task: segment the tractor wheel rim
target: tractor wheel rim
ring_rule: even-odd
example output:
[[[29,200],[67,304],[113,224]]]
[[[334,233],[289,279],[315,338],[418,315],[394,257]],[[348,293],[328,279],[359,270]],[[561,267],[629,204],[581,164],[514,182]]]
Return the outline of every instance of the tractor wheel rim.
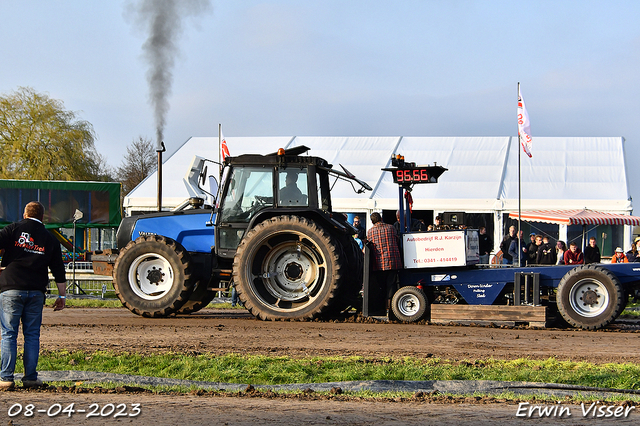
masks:
[[[172,288],[174,280],[174,272],[169,261],[164,257],[154,253],[148,253],[137,257],[131,264],[128,275],[130,285],[133,292],[139,297],[145,300],[156,300],[161,298],[167,294]]]
[[[279,300],[293,302],[312,297],[320,276],[319,270],[326,261],[318,258],[319,250],[301,242],[288,241],[273,248],[265,257],[262,263],[262,275],[266,290],[274,297]]]

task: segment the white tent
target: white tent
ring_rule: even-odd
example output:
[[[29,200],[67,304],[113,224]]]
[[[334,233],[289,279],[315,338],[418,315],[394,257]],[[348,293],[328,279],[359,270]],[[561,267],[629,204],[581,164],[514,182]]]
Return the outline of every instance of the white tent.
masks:
[[[339,182],[332,192],[333,206],[336,211],[355,212],[398,209],[398,186],[393,184],[391,173],[380,170],[390,166],[391,155],[400,154],[408,161],[423,165],[437,164],[449,169],[439,179],[438,184],[416,185],[413,191],[414,210],[461,211],[472,213],[496,213],[495,241],[500,241],[502,214],[518,209],[518,137],[297,137],[225,137],[232,156],[248,153],[268,154],[283,148],[305,145],[311,148],[308,154],[324,158],[338,168],[339,163],[374,188],[372,192],[357,195],[347,183]],[[522,155],[521,166],[522,210],[554,209],[589,209],[628,215],[632,211],[624,154],[624,137],[571,138],[555,137],[536,137],[533,142],[532,158]],[[195,155],[218,161],[218,137],[195,137],[189,139],[163,163],[163,206],[168,209],[181,203],[188,195],[183,179]],[[125,211],[152,211],[157,207],[156,176],[154,172],[124,199]],[[209,166],[209,174],[217,173]]]

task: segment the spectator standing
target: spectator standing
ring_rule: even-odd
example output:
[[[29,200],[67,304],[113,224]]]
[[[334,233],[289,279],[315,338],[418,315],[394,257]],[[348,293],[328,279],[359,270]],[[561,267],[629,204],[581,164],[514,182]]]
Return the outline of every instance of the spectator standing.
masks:
[[[627,260],[631,263],[636,262],[640,262],[640,237],[636,237],[633,244],[631,249],[626,253]]]
[[[567,250],[567,248],[565,243],[566,242],[558,240],[556,244],[556,250],[557,258],[556,265],[564,265],[564,254]]]
[[[358,215],[356,215],[355,217],[354,215],[353,225],[357,230],[357,237],[363,242],[365,241],[366,237],[366,232],[364,227],[362,224]]]
[[[510,256],[512,257],[512,264],[518,266],[524,266],[527,258],[527,246],[525,242],[522,238],[523,234],[523,231],[520,231],[520,241],[517,238],[512,241],[508,251]],[[518,243],[519,242],[520,246],[518,249]]]
[[[621,247],[617,247],[615,253],[611,259],[611,263],[628,263],[628,260],[624,253],[624,252]]]
[[[602,262],[601,261],[601,255],[600,250],[596,243],[596,238],[592,236],[589,240],[589,244],[585,247],[584,252],[584,264],[598,263]]]
[[[443,221],[442,217],[438,215],[438,216],[435,217],[433,227],[435,231],[447,230],[451,229],[449,226],[444,224]]]
[[[231,306],[234,307],[239,306],[237,307],[242,307],[242,302],[240,302],[238,294],[236,288],[235,281],[231,286],[232,290],[231,291]]]
[[[535,235],[533,239],[533,244],[529,244],[527,248],[527,265],[533,265],[537,263],[537,254],[539,249],[543,243],[543,237],[540,235]]]
[[[529,264],[534,264],[536,260],[537,251],[539,246],[539,245],[536,244],[536,234],[531,232],[530,237],[530,243],[527,244],[527,254],[526,263]],[[540,236],[540,245],[542,244],[542,240]]]
[[[569,250],[564,253],[564,259],[565,265],[573,265],[584,264],[584,260],[583,253],[580,251],[575,242],[570,242]]]
[[[486,231],[486,227],[482,226],[479,229],[479,242],[480,264],[489,264],[489,260],[490,254],[493,248],[493,243],[492,238],[488,235]]]
[[[502,251],[503,259],[502,264],[512,264],[513,260],[512,256],[508,253],[512,242],[515,240],[517,241],[515,226],[509,226],[509,233],[505,236],[500,245],[500,250]]]
[[[555,246],[549,242],[549,239],[546,235],[543,239],[543,242],[538,249],[536,256],[536,264],[543,265],[555,265],[557,261],[557,255]]]
[[[413,232],[426,231],[427,229],[424,223],[419,220],[415,218],[411,218],[411,224],[410,231]],[[396,221],[393,226],[395,229],[398,236],[400,236],[402,228],[400,222],[400,213],[399,209],[396,213]],[[405,219],[406,221],[406,216]]]
[[[387,315],[390,304],[390,301],[396,289],[396,284],[397,270],[402,267],[402,263],[398,243],[398,238],[394,226],[384,223],[379,213],[375,212],[370,216],[373,227],[367,231],[367,240],[373,244],[373,275],[376,281],[386,295]]]
[[[59,242],[46,229],[43,223],[44,207],[40,202],[29,202],[24,209],[23,220],[11,224],[0,230],[0,250],[5,249],[1,266],[5,268],[0,275],[0,318],[2,339],[0,345],[1,355],[0,389],[8,390],[15,387],[14,374],[17,357],[17,339],[19,327],[21,322],[24,339],[24,351],[23,355],[24,373],[22,383],[25,388],[42,386],[43,382],[38,379],[37,372],[40,344],[40,332],[45,295],[49,281],[48,274],[50,268],[58,288],[59,295],[54,304],[54,311],[65,309],[66,285],[65,271]]]

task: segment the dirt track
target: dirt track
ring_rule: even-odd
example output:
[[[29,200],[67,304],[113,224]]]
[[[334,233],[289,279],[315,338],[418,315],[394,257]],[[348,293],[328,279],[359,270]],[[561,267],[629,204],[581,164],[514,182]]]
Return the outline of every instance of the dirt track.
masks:
[[[299,400],[294,399],[278,400],[264,398],[210,397],[201,397],[190,395],[116,395],[52,394],[37,392],[13,392],[4,396],[0,409],[0,421],[4,425],[95,425],[99,424],[166,425],[262,425],[266,424],[299,426],[304,425],[350,425],[354,426],[409,425],[422,426],[426,425],[449,426],[490,424],[494,426],[504,426],[519,423],[542,425],[636,424],[639,417],[633,410],[628,417],[616,419],[599,419],[582,416],[581,406],[567,406],[571,412],[571,416],[526,419],[516,417],[518,404],[492,404],[488,405],[466,404],[430,404],[410,402],[355,401]],[[109,416],[87,418],[92,403],[105,413],[110,412],[109,404],[124,408],[122,414],[134,413],[132,403],[140,404],[139,416],[113,418],[113,413]],[[73,403],[77,411],[70,417],[63,414],[53,417],[46,416],[46,411],[55,412],[59,403],[64,409]],[[36,410],[46,410],[26,418],[22,413],[27,404],[33,404]],[[18,409],[16,404],[20,404],[23,410],[21,414],[8,418],[9,407],[14,407],[15,413]]]
[[[455,360],[484,358],[511,359],[522,357],[537,359],[582,360],[597,363],[622,362],[640,362],[640,336],[634,331],[619,331],[615,325],[606,331],[590,332],[572,329],[555,329],[547,330],[405,324],[361,323],[264,322],[253,319],[241,311],[205,310],[191,316],[162,319],[148,319],[135,316],[125,309],[90,309],[68,308],[61,312],[45,309],[42,342],[42,349],[105,350],[148,353],[172,351],[191,353],[240,353],[300,356],[333,355],[440,357]],[[95,424],[103,422],[124,422],[137,425],[210,424],[239,425],[271,424],[286,425],[462,425],[490,424],[500,426],[518,423],[535,424],[567,424],[638,423],[640,406],[626,418],[606,419],[583,417],[579,406],[571,406],[572,417],[517,418],[518,405],[511,403],[467,403],[445,404],[419,402],[371,401],[337,401],[325,399],[298,399],[142,394],[76,394],[20,390],[0,395],[0,423],[17,425],[56,424]],[[77,413],[71,418],[62,416],[48,417],[41,412],[30,418],[20,415],[9,418],[8,411],[11,406],[33,404],[39,409],[66,407],[73,402],[76,409],[88,409],[93,402],[101,408],[110,405],[140,403],[141,416],[99,420],[86,418],[86,413]]]
[[[472,359],[514,359],[524,357],[539,359],[554,357],[560,360],[588,361],[594,363],[627,362],[640,363],[640,339],[637,331],[621,331],[615,325],[606,330],[596,332],[573,329],[509,329],[484,327],[373,323],[265,322],[254,319],[244,311],[204,310],[190,316],[159,319],[149,319],[136,316],[125,309],[90,309],[68,308],[61,312],[45,309],[41,342],[43,349],[108,350],[146,353],[171,351],[193,353],[211,352],[216,354],[229,353],[287,355],[295,357],[322,355],[357,355],[367,357],[393,356],[436,357],[455,360]]]

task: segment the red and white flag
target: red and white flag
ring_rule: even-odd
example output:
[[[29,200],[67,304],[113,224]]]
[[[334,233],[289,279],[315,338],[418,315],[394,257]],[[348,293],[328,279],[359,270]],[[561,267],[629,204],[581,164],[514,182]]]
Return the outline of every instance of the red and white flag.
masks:
[[[221,146],[221,155],[222,161],[224,161],[226,157],[230,156],[230,155],[226,140],[224,136],[220,130]]]
[[[532,143],[532,139],[530,129],[530,122],[528,114],[526,108],[525,103],[521,95],[519,85],[518,88],[518,104],[517,108],[518,126],[518,130],[520,142],[525,153],[530,157],[532,157],[531,150]]]

